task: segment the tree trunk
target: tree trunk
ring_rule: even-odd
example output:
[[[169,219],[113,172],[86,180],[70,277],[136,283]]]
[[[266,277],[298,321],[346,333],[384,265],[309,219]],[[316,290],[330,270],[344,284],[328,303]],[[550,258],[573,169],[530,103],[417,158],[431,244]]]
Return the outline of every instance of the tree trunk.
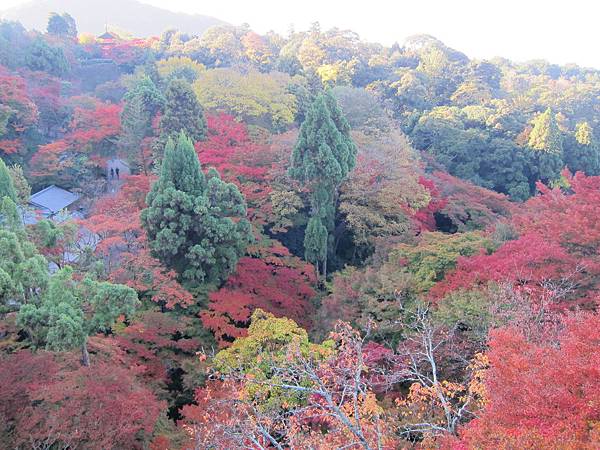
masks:
[[[323,279],[324,283],[326,281],[327,271],[327,255],[324,259],[323,264]]]
[[[81,349],[82,351],[82,357],[81,362],[83,366],[88,367],[90,366],[89,353],[87,347],[87,338],[82,345]]]

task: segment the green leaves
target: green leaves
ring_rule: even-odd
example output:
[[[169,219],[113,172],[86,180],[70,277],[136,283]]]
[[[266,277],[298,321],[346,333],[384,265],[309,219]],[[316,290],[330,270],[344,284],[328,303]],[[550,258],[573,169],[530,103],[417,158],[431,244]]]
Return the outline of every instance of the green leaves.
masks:
[[[175,136],[182,131],[194,141],[204,140],[207,132],[207,126],[202,107],[188,82],[181,79],[174,79],[170,83],[166,91],[165,96],[166,100],[164,114],[161,119],[160,127],[164,136]]]
[[[312,217],[308,222],[305,234],[304,246],[305,248],[305,258],[309,261],[317,262],[322,261],[327,257],[327,247],[328,233],[326,228],[322,223],[320,218],[316,217]]]
[[[300,134],[292,155],[292,163],[288,172],[290,176],[304,183],[311,192],[311,217],[305,235],[305,258],[314,263],[323,262],[323,269],[326,273],[326,262],[328,250],[328,233],[334,229],[335,212],[339,186],[355,166],[357,149],[349,134],[350,126],[342,114],[333,95],[329,92],[318,95],[308,112],[300,130]]]
[[[250,225],[246,218],[246,208],[244,199],[235,185],[222,181],[217,171],[212,168],[205,177],[190,139],[181,131],[176,144],[171,140],[167,141],[159,180],[153,186],[147,198],[148,208],[142,211],[142,223],[147,232],[153,254],[169,267],[177,271],[187,283],[218,285],[235,269],[238,260],[244,253],[248,242],[252,239]]]
[[[317,185],[321,184],[337,186],[341,183],[355,164],[356,148],[349,135],[349,125],[343,117],[334,97],[329,93],[318,96],[306,114],[306,118],[301,127],[299,138],[292,155],[292,164],[289,172],[292,177],[309,185]]]
[[[9,197],[4,197],[0,206],[0,308],[14,309],[23,303],[34,300],[39,296],[39,292],[47,287],[48,280],[48,264],[45,258],[38,253],[34,245],[27,240],[20,219],[16,210],[16,206]]]
[[[131,316],[139,303],[136,292],[128,286],[95,281],[88,278],[78,284],[73,278],[73,270],[68,266],[51,277],[48,287],[38,302],[23,305],[18,314],[17,323],[27,330],[36,346],[55,351],[65,351],[84,345],[89,335],[109,331],[120,315]]]
[[[532,149],[544,151],[548,153],[560,155],[562,152],[562,137],[555,117],[551,109],[549,107],[545,112],[539,115],[534,122],[534,127],[529,136],[528,144]]]
[[[6,165],[2,159],[0,159],[0,198],[9,197],[13,202],[17,203],[17,194],[9,171]]]

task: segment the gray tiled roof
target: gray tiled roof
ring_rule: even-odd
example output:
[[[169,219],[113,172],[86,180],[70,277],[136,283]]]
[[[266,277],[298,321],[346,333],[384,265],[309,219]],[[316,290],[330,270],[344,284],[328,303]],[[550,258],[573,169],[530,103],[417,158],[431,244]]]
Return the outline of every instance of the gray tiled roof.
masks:
[[[50,214],[54,214],[67,207],[79,199],[78,195],[61,188],[54,185],[52,185],[34,194],[30,198],[30,203],[35,207],[47,210]]]

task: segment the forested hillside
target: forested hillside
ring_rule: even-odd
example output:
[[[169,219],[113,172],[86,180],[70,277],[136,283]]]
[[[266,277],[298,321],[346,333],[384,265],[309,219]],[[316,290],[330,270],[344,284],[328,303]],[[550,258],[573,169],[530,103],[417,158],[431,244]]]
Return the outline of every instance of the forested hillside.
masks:
[[[194,35],[168,29],[158,37],[139,38],[113,28],[98,36],[88,33],[66,12],[51,13],[45,33],[27,30],[18,22],[0,21],[0,447],[58,449],[444,449],[597,448],[600,444],[600,318],[597,314],[600,284],[600,71],[539,61],[472,60],[433,37],[420,35],[389,47],[363,41],[352,31],[335,29],[259,35],[246,26],[219,25]]]

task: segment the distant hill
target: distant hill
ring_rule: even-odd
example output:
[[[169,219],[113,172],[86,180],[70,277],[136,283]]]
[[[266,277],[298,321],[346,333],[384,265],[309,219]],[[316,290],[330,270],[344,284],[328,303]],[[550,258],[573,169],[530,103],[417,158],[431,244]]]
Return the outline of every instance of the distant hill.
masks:
[[[49,12],[68,13],[76,20],[79,33],[86,32],[97,34],[104,32],[106,24],[112,28],[126,30],[139,37],[158,36],[167,29],[174,28],[186,33],[201,35],[208,27],[226,23],[218,19],[208,16],[178,13],[141,3],[135,0],[34,0],[23,5],[0,11],[0,18],[19,21],[28,29],[34,28],[43,32],[46,28]]]

